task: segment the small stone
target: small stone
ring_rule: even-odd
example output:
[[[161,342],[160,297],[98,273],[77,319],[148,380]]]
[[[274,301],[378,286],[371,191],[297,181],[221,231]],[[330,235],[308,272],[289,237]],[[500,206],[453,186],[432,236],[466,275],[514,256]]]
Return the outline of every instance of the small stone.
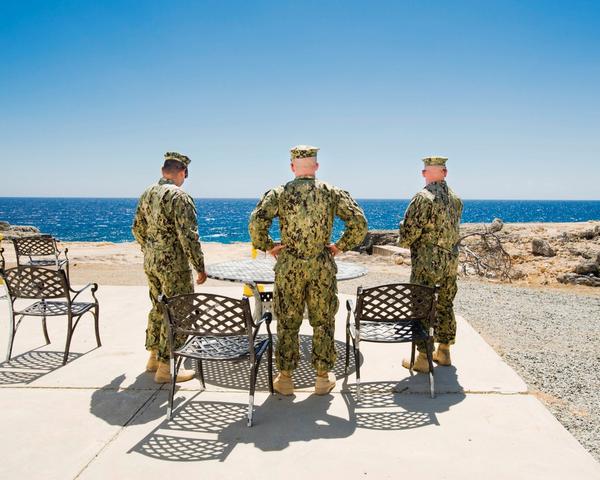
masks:
[[[580,275],[598,275],[600,272],[598,264],[594,261],[586,261],[588,262],[583,262],[576,266],[574,272]]]
[[[9,223],[4,221],[0,221],[0,231],[5,231],[10,229],[10,225]]]
[[[518,280],[523,279],[527,277],[526,273],[519,269],[513,269],[513,270],[510,274],[511,279]]]
[[[502,219],[498,218],[494,218],[492,222],[489,227],[489,232],[494,233],[498,232],[499,231],[504,227],[504,223]]]
[[[550,245],[546,240],[540,238],[536,238],[532,240],[532,254],[547,257],[552,257],[556,255],[555,251],[554,251]]]

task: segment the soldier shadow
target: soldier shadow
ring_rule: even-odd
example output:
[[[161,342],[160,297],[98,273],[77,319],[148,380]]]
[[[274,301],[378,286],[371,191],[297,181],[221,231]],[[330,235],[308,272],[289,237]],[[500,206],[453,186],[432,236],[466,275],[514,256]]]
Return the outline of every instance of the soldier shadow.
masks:
[[[455,366],[434,368],[437,379],[436,398],[430,398],[427,375],[419,374],[413,374],[397,382],[391,381],[361,383],[360,398],[357,393],[356,384],[348,384],[345,380],[342,388],[342,395],[347,406],[351,420],[355,423],[357,428],[376,430],[407,430],[432,425],[441,426],[436,414],[448,411],[453,406],[463,401],[466,397],[464,390],[458,382]],[[438,381],[443,372],[443,382]]]
[[[6,385],[29,384],[51,373],[84,355],[81,353],[70,352],[68,357],[67,364],[63,365],[64,352],[58,351],[32,350],[16,356],[9,360],[0,363],[0,385]]]
[[[202,393],[198,393],[175,412],[173,419],[164,421],[128,451],[161,460],[186,462],[214,460],[223,462],[238,444],[249,444],[263,451],[281,451],[295,442],[305,442],[316,439],[339,439],[352,435],[356,427],[351,420],[328,413],[334,395],[318,396],[312,395],[298,402],[294,397],[282,397],[270,394],[263,404],[256,409],[254,427],[248,428],[246,423],[247,403],[240,403],[197,400]]]
[[[107,384],[93,392],[90,401],[90,413],[111,425],[119,426],[144,424],[155,420],[166,414],[167,405],[165,401],[153,409],[146,409],[144,416],[136,415],[137,411],[154,398],[161,391],[161,386],[154,383],[152,374],[144,373],[138,375],[133,383],[124,388],[120,387],[126,378],[125,374],[119,375]],[[184,401],[182,397],[173,399],[175,408]]]
[[[238,362],[224,361],[203,361],[203,369],[206,383],[212,385],[229,389],[238,389],[247,391],[249,389],[250,375],[248,360],[242,360]],[[315,381],[315,371],[311,364],[312,341],[313,337],[309,335],[299,335],[299,342],[301,358],[298,367],[293,374],[294,385],[298,389],[313,387]],[[337,379],[344,376],[344,366],[346,343],[336,340],[334,344],[336,352],[336,360],[333,371]],[[256,386],[257,390],[268,390],[268,372],[266,354],[262,359],[258,374]],[[348,374],[354,373],[354,358],[351,348]],[[275,376],[277,373],[277,369],[274,364],[273,369]],[[276,335],[272,336],[276,344]],[[190,361],[186,365],[191,366]]]

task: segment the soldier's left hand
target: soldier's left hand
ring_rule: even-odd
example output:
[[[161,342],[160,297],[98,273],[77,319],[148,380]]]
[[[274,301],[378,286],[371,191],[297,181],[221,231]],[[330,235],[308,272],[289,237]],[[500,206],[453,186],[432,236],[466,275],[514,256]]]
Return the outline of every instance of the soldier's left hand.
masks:
[[[197,275],[196,283],[199,285],[203,284],[207,279],[207,274],[204,272],[199,272]]]
[[[339,254],[342,253],[340,249],[338,249],[336,245],[332,243],[327,246],[331,253],[334,257]]]

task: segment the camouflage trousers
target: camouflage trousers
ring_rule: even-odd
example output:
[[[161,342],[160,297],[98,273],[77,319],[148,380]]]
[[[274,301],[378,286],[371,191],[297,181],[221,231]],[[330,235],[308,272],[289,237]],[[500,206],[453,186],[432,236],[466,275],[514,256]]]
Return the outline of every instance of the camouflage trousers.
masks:
[[[291,371],[297,368],[300,356],[299,341],[299,331],[306,306],[308,309],[309,322],[313,329],[312,354],[312,365],[318,371],[328,371],[333,369],[336,358],[334,339],[335,317],[338,307],[336,272],[337,266],[328,250],[317,257],[305,260],[293,256],[283,250],[279,256],[275,268],[274,303],[274,312],[278,319],[277,330],[277,343],[275,351],[276,364],[279,370]]]
[[[439,285],[436,313],[436,321],[434,326],[434,341],[440,343],[455,344],[456,322],[453,307],[453,302],[457,292],[457,281],[458,257],[442,251],[435,251],[421,252],[412,255],[411,283],[419,284],[432,287]],[[426,342],[417,342],[417,347],[420,352],[426,352]],[[423,325],[428,329],[428,325]]]
[[[168,338],[168,331],[164,316],[158,297],[163,294],[168,297],[181,294],[193,293],[194,289],[191,271],[171,272],[158,271],[146,269],[145,272],[147,277],[149,288],[149,293],[152,304],[152,308],[148,316],[148,322],[146,332],[146,350],[158,350],[158,360],[168,362],[170,357],[170,352]],[[175,338],[175,348],[179,348],[186,340],[186,336],[179,336]]]

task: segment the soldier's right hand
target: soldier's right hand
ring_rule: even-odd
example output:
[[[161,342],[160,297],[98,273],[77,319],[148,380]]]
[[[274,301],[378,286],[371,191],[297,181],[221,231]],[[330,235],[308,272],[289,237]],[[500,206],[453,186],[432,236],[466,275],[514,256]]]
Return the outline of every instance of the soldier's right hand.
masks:
[[[274,257],[277,258],[277,257],[281,250],[285,248],[285,246],[283,245],[276,245],[276,246],[267,252],[268,253]]]
[[[204,272],[199,272],[197,276],[196,283],[199,285],[203,284],[207,279],[207,274]]]

